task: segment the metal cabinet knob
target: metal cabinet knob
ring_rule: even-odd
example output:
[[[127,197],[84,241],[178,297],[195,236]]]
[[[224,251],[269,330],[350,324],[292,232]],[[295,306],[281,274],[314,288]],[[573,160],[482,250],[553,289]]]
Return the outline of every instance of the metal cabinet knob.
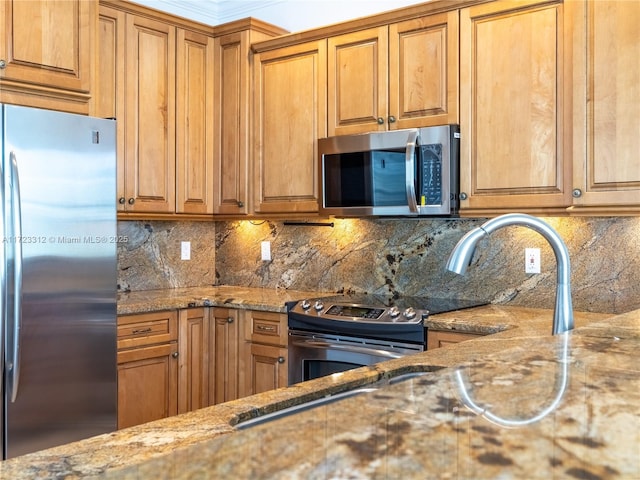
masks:
[[[227,323],[229,323],[229,324],[234,322],[234,318],[232,317],[228,317],[227,319]]]
[[[396,117],[392,115],[393,116],[389,116],[388,121],[391,125],[391,123],[395,123],[396,121]]]
[[[384,118],[382,117],[378,117],[377,119],[377,123],[381,125],[384,124]]]
[[[128,199],[128,203],[129,205],[133,205],[135,203],[135,199],[133,197]]]
[[[285,358],[283,356],[279,356],[277,360],[279,364],[283,364],[285,362]]]
[[[173,352],[172,355],[173,358],[178,358],[179,356],[179,352],[175,351],[177,352]]]
[[[243,201],[239,201],[238,200],[237,205],[239,208],[243,208],[244,207],[244,203]]]
[[[121,204],[121,205],[126,203],[126,201],[125,197],[121,197],[118,199],[118,203]]]
[[[4,60],[0,60],[0,69],[2,69],[6,68],[6,61]]]
[[[465,192],[461,192],[459,195],[460,200],[466,200],[468,199],[468,195]]]
[[[574,189],[573,189],[572,193],[572,197],[576,198],[580,198],[582,195],[582,190],[578,188]]]

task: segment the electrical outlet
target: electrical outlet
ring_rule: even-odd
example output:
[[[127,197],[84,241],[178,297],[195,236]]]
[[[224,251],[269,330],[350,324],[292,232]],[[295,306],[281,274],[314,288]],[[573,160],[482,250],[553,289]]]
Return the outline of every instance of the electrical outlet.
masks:
[[[525,248],[525,273],[535,274],[540,273],[541,269],[540,250],[539,248]]]
[[[271,261],[271,253],[270,242],[268,241],[262,241],[261,244],[261,259],[264,261]]]
[[[190,242],[188,241],[184,241],[182,242],[181,243],[181,259],[184,260],[190,260]]]

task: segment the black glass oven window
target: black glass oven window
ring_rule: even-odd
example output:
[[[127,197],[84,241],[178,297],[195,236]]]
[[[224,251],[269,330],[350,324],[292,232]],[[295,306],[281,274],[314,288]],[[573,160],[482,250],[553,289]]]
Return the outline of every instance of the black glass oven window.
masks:
[[[363,366],[362,364],[357,364],[353,363],[327,360],[303,360],[303,380],[305,381],[345,371]]]

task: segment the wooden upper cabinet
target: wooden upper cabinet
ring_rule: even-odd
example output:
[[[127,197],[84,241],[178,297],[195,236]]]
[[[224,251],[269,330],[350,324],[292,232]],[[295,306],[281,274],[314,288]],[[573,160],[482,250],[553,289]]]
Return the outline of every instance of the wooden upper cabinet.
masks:
[[[253,133],[254,139],[254,208],[256,213],[309,213],[318,211],[318,196],[317,139],[326,136],[326,39],[256,53],[254,61],[254,100],[255,126]]]
[[[459,84],[459,16],[457,10],[393,24],[389,26],[389,112],[396,117],[395,128],[407,128],[451,124],[457,124],[459,120],[458,106]]]
[[[387,123],[389,119],[387,93],[388,95],[388,28],[384,26],[328,38],[327,42],[328,60],[328,79],[327,83],[328,103],[327,107],[329,136],[387,129]]]
[[[216,77],[215,88],[215,130],[217,141],[215,146],[214,169],[216,173],[214,197],[214,210],[216,214],[248,214],[248,202],[249,138],[248,117],[250,77],[248,59],[249,46],[248,41],[249,33],[245,31],[228,34],[215,39],[215,52],[214,73]]]
[[[214,140],[213,131],[214,99],[214,38],[184,29],[177,29],[177,41],[176,136],[176,192],[177,198],[176,209],[177,213],[213,214],[214,174],[213,170]]]
[[[225,215],[246,215],[252,211],[249,182],[250,178],[250,150],[252,134],[251,125],[251,65],[252,59],[251,44],[287,33],[283,29],[252,18],[237,21],[218,27],[216,31],[213,72],[215,76],[214,89],[214,137],[216,141],[214,147],[214,213]]]
[[[640,1],[589,1],[585,2],[567,2],[565,6],[574,26],[573,59],[574,159],[573,186],[576,190],[573,201],[574,212],[611,213],[637,213],[640,202],[640,38],[638,31],[640,20]]]
[[[127,72],[125,88],[126,121],[125,130],[125,195],[127,206],[138,212],[149,212],[166,213],[175,212],[176,128],[175,98],[176,92],[176,48],[176,28],[163,22],[133,15],[126,15],[126,42],[125,63]]]
[[[102,118],[116,118],[117,198],[123,201],[118,203],[116,198],[118,211],[124,211],[127,206],[125,195],[125,105],[125,66],[124,61],[126,48],[125,41],[126,24],[125,19],[125,13],[115,9],[100,5],[98,22],[97,41],[98,60],[96,64],[96,71],[93,77],[92,97],[90,105],[90,115]]]
[[[4,62],[4,68],[0,68],[0,102],[11,103],[87,114],[89,109],[92,67],[91,62],[94,47],[97,9],[97,0],[72,0],[62,1],[42,0],[32,1],[6,0],[0,4],[3,31],[0,37],[0,60]]]
[[[458,11],[450,11],[328,38],[328,136],[382,130],[418,127],[458,122]]]
[[[564,91],[571,92],[570,78],[564,73],[564,20],[562,4],[530,1],[496,1],[460,10],[460,33],[461,191],[468,196],[461,201],[461,212],[515,210],[544,211],[563,210],[571,204],[571,166],[570,135],[563,135],[569,104],[564,97]]]

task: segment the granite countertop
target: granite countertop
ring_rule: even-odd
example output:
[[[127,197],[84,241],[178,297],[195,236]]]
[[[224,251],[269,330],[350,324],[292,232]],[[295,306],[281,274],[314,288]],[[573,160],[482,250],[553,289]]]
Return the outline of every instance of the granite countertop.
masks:
[[[93,477],[126,479],[169,478],[475,478],[640,478],[640,368],[637,361],[640,348],[640,310],[609,318],[605,314],[575,313],[576,329],[565,335],[551,336],[551,311],[491,305],[431,317],[431,327],[463,331],[497,328],[499,333],[438,349],[342,373],[207,408],[1,462],[1,478],[78,478]],[[379,389],[241,431],[234,426],[240,421],[329,394],[369,384],[383,385]],[[388,379],[410,372],[428,373],[388,386]]]
[[[119,292],[117,300],[117,311],[118,315],[132,314],[166,310],[208,306],[216,306],[232,308],[279,312],[286,312],[285,302],[320,296],[334,295],[334,293],[313,292],[281,289],[274,289],[228,286],[197,287],[191,287],[128,292]]]

